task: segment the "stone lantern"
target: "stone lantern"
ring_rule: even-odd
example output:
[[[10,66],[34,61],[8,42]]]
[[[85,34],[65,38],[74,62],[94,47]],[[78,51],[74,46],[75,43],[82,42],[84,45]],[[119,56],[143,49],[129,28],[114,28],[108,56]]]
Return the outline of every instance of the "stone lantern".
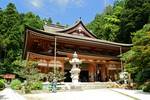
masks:
[[[72,68],[70,72],[71,73],[72,83],[74,84],[78,84],[80,71],[79,64],[83,63],[82,62],[82,61],[78,59],[78,56],[76,52],[74,52],[73,57],[69,62],[72,66]]]
[[[129,83],[127,82],[129,77],[129,73],[124,71],[125,72],[121,72],[120,75],[120,80],[121,78],[124,82],[124,84],[125,84]]]

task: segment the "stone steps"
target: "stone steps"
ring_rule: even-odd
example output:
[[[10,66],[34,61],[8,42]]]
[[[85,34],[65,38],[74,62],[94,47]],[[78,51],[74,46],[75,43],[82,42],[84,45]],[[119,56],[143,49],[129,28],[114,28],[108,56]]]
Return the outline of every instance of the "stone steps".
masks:
[[[115,82],[80,82],[76,85],[74,85],[70,82],[64,82],[62,83],[58,83],[57,85],[57,89],[58,87],[60,91],[77,91],[84,90],[93,89],[97,89],[108,88],[113,87],[117,85]],[[49,84],[47,83],[43,85],[43,90],[49,90]]]
[[[94,89],[98,89],[111,87],[112,84],[116,84],[113,82],[87,82],[85,83],[80,83],[76,86],[75,86],[71,83],[65,83],[60,87],[64,90],[81,90]]]
[[[96,89],[107,88],[111,85],[109,84],[113,84],[113,82],[109,83],[111,82],[97,82],[93,83],[81,84],[82,89],[85,89],[83,90],[88,89]]]

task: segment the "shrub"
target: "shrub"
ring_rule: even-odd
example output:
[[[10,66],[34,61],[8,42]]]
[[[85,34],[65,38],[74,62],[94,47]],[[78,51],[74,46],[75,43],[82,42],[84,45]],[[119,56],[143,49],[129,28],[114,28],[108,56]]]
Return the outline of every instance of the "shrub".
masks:
[[[17,79],[13,80],[12,80],[10,84],[11,88],[17,90],[21,89],[21,81]]]
[[[136,88],[136,89],[141,90],[146,86],[143,84],[138,84]]]
[[[42,82],[38,81],[39,82],[33,82],[31,86],[31,89],[34,90],[42,90]]]
[[[143,92],[150,92],[150,82],[149,82],[145,84],[143,88],[142,87]]]
[[[31,93],[31,86],[26,84],[24,87],[25,90],[23,91],[26,93]]]
[[[4,79],[0,79],[0,90],[4,89],[5,87],[5,80]]]
[[[144,81],[143,73],[142,72],[138,72],[138,73],[135,78],[135,81],[139,84],[143,84],[145,80]]]

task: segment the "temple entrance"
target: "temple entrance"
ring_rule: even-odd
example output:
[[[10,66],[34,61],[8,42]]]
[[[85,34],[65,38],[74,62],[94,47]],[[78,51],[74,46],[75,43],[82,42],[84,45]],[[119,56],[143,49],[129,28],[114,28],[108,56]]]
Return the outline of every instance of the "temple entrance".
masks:
[[[117,68],[113,68],[112,66],[108,66],[107,64],[103,63],[85,62],[83,62],[79,67],[81,71],[79,77],[79,81],[82,82],[103,82],[110,81],[108,80],[114,81],[118,79],[118,75],[119,71]],[[71,71],[72,66],[67,60],[64,64],[64,69],[65,75],[64,75],[66,79],[64,79],[64,82],[70,82],[72,81],[71,76],[70,69]]]
[[[81,70],[79,77],[79,81],[82,82],[88,82],[89,80],[89,78],[88,71],[86,70],[82,71]],[[65,77],[64,82],[71,82],[72,81],[71,77],[71,73],[69,71],[71,70],[65,70]]]
[[[95,77],[95,81],[102,81],[101,78],[101,71],[100,64],[97,64],[96,67],[96,71],[95,75],[96,73]]]
[[[65,76],[64,74],[65,77],[64,82],[71,82],[72,81],[71,77],[71,73],[69,71],[71,70],[65,70]]]
[[[79,81],[82,82],[88,82],[89,81],[89,77],[88,72],[89,74],[88,70],[84,70],[80,72]]]
[[[88,82],[89,80],[88,70],[84,70],[80,72],[79,79],[80,82]],[[71,82],[72,81],[71,77],[71,73],[69,71],[71,70],[65,70],[65,77],[64,82]]]

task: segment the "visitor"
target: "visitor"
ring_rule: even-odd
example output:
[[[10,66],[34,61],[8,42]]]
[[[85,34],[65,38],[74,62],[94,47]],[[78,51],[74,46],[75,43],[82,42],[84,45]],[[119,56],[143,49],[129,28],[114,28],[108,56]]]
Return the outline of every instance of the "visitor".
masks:
[[[52,85],[52,92],[55,93],[56,93],[57,85],[57,80],[54,78],[51,85]]]

